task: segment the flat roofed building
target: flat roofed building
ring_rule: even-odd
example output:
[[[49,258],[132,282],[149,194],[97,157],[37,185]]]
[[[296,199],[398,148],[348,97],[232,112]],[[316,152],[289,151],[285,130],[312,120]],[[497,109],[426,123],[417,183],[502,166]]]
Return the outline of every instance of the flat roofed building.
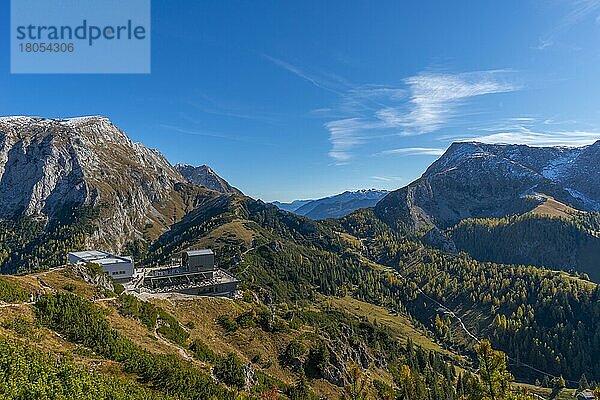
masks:
[[[208,249],[201,250],[186,250],[181,253],[181,261],[180,265],[152,269],[145,274],[142,281],[143,286],[152,291],[160,293],[167,292],[176,292],[195,295],[215,295],[232,296],[237,290],[240,281],[229,273],[221,269],[217,268],[214,262],[214,254],[212,250]]]
[[[209,272],[215,270],[215,259],[213,251],[209,249],[201,249],[199,250],[186,250],[182,252],[181,259],[181,266],[189,272]]]
[[[92,263],[99,264],[105,273],[112,277],[115,282],[125,282],[130,280],[133,275],[133,260],[131,257],[119,256],[98,250],[90,250],[86,251],[68,252],[68,259],[71,264],[84,263],[82,264]]]
[[[188,272],[179,268],[170,268],[166,269],[159,269],[151,271],[144,277],[143,285],[157,293],[170,292],[176,292],[195,295],[203,295],[232,296],[237,289],[240,282],[237,278],[223,270],[217,269],[208,275],[204,272]]]

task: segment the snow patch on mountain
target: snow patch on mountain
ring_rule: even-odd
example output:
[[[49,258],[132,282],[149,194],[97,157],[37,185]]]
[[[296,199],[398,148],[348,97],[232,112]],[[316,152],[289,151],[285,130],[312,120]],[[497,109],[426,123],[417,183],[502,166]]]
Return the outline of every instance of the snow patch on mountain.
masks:
[[[570,188],[565,188],[565,190],[575,198],[576,198],[582,201],[586,207],[587,208],[597,211],[600,211],[600,202],[591,199],[582,193],[574,189]]]
[[[312,219],[316,219],[339,218],[349,214],[358,209],[372,207],[380,200],[386,196],[389,192],[385,190],[371,189],[362,189],[355,191],[346,191],[340,194],[315,200],[305,201],[295,201],[287,204],[283,203],[275,202],[273,204],[284,210],[292,212],[296,214],[306,216]],[[288,207],[288,205],[296,204],[303,203],[296,208]]]
[[[551,161],[541,172],[542,176],[555,182],[560,181],[563,176],[567,173],[581,153],[581,149],[572,149],[571,151],[567,151],[561,156]]]

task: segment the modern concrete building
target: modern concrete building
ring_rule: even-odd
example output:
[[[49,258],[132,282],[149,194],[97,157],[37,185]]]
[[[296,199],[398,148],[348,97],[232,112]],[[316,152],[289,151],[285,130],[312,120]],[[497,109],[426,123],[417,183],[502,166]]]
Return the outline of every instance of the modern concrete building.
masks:
[[[119,256],[98,250],[89,250],[87,251],[80,251],[68,253],[69,262],[73,264],[84,263],[82,264],[92,263],[99,264],[105,273],[112,277],[115,282],[127,282],[133,277],[133,260],[131,257]]]
[[[214,252],[210,249],[203,249],[199,250],[186,250],[182,252],[181,259],[181,266],[189,272],[207,272],[214,271],[216,267],[215,268]]]
[[[182,252],[179,265],[167,267],[152,269],[145,274],[142,285],[148,290],[159,293],[164,292],[176,292],[195,295],[209,295],[232,296],[236,291],[240,281],[229,273],[221,269],[217,268],[214,262],[214,253],[209,249],[204,249],[200,250],[186,250]]]

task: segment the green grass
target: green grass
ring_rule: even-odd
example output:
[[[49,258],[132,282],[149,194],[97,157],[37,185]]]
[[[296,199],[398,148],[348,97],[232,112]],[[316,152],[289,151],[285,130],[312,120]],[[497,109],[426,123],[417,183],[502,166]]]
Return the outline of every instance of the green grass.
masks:
[[[8,303],[20,303],[24,302],[28,299],[28,295],[26,291],[21,288],[18,284],[10,280],[4,278],[0,278],[0,301]]]
[[[359,318],[365,318],[370,322],[380,324],[389,327],[393,333],[404,343],[409,339],[419,346],[425,349],[435,351],[456,358],[461,357],[444,349],[423,331],[419,330],[407,317],[399,314],[394,314],[385,308],[358,300],[348,296],[341,298],[325,296],[322,302],[330,305],[331,307],[343,310]]]

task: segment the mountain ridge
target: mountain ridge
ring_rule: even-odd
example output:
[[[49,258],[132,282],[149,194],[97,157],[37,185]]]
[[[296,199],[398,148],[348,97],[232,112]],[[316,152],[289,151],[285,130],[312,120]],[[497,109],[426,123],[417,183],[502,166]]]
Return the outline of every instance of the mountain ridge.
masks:
[[[312,200],[296,200],[290,203],[271,202],[281,209],[287,211],[313,219],[318,220],[332,218],[339,218],[345,216],[358,209],[372,207],[382,198],[389,193],[387,190],[373,189],[362,189],[354,191],[345,191],[339,194]],[[297,207],[292,206],[297,204]]]
[[[526,212],[535,207],[536,201],[529,196],[536,192],[543,193],[577,209],[592,211],[600,209],[600,192],[594,185],[600,183],[600,168],[593,160],[596,155],[600,155],[600,140],[593,144],[581,147],[534,147],[523,145],[503,145],[474,142],[457,142],[452,144],[442,156],[428,167],[421,177],[404,187],[390,193],[375,206],[377,214],[393,226],[416,230],[429,227],[447,228],[466,218],[478,218],[499,217]]]
[[[224,179],[214,172],[208,165],[194,166],[187,164],[177,163],[174,167],[188,182],[211,189],[223,194],[243,194],[240,190],[232,186]]]
[[[45,218],[49,223],[76,208],[90,207],[100,212],[92,234],[87,237],[87,245],[101,245],[113,251],[120,251],[127,241],[143,237],[154,238],[179,219],[197,203],[220,194],[190,185],[180,173],[176,171],[161,153],[132,141],[106,117],[98,116],[64,119],[54,119],[35,117],[4,117],[0,119],[0,218],[14,220],[26,217]]]

